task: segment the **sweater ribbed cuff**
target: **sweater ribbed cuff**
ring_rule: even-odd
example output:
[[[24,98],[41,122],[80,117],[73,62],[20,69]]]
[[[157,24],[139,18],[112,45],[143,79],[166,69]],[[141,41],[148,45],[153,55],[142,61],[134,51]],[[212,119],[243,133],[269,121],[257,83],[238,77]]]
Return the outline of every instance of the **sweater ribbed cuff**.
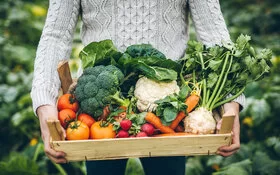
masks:
[[[245,107],[246,99],[244,94],[241,94],[241,95],[234,99],[233,101],[239,104],[240,104],[240,111]],[[229,98],[233,95],[230,94],[225,98]]]
[[[33,105],[33,111],[36,116],[37,116],[37,111],[38,107],[45,105],[49,105],[56,106],[57,99],[57,95],[58,93],[51,92],[49,89],[39,88],[33,88],[31,92],[31,96]]]

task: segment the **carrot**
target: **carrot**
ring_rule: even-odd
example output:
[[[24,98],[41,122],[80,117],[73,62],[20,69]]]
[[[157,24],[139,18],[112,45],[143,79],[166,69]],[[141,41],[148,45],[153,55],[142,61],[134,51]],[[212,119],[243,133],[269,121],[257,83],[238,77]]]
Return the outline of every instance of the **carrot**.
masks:
[[[192,111],[198,104],[200,96],[199,95],[196,91],[192,91],[190,96],[186,98],[185,104],[187,105],[187,111],[188,113]]]
[[[174,130],[185,116],[186,116],[184,112],[182,111],[178,113],[176,117],[169,126],[170,128]]]
[[[186,98],[185,104],[187,105],[187,111],[188,113],[192,111],[197,105],[199,101],[199,96],[197,92],[196,91],[192,91],[191,95],[190,96]],[[179,112],[175,119],[172,122],[169,127],[174,130],[178,125],[181,121],[182,120],[184,119],[186,115],[185,114],[182,110],[181,112]]]
[[[155,115],[155,114],[151,112],[147,112],[146,117],[145,115],[145,120],[154,126],[155,128],[160,130],[162,134],[163,133],[175,133],[175,131],[168,126],[163,125],[159,117]]]
[[[177,132],[175,133],[167,133],[161,134],[153,135],[153,137],[158,137],[173,136],[183,136],[196,135],[192,133],[182,132]]]

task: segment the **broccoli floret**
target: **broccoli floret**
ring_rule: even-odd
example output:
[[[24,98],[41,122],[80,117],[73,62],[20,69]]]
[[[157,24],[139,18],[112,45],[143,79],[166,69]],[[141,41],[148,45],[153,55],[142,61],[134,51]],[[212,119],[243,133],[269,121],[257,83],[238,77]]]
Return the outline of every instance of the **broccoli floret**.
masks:
[[[110,72],[106,71],[102,72],[101,72],[98,77],[97,76],[96,82],[99,87],[100,88],[111,89],[111,88],[119,86],[120,82],[118,79],[118,77]]]
[[[80,104],[81,112],[87,113],[91,115],[97,119],[102,113],[104,107],[110,104],[116,104],[122,106],[129,106],[129,99],[122,99],[120,96],[119,87],[124,78],[124,76],[120,69],[112,65],[107,66],[103,66],[98,66],[87,68],[84,70],[82,75],[78,79],[76,88],[74,93],[75,93],[76,98]]]
[[[110,65],[106,67],[106,71],[107,70],[114,75],[117,76],[119,82],[121,82],[124,78],[124,74],[121,72],[120,72],[118,68],[112,65]]]

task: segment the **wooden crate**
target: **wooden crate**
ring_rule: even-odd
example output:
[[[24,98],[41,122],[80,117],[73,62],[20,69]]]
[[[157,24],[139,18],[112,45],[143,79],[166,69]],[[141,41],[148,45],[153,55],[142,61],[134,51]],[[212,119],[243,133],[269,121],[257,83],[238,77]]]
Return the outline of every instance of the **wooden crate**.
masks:
[[[60,130],[60,126],[59,121],[48,121],[48,125],[52,136],[51,145],[56,151],[62,151],[66,153],[66,159],[69,161],[98,160],[113,159],[117,159],[137,157],[146,157],[169,156],[182,156],[205,155],[214,155],[219,147],[225,145],[231,145],[232,137],[231,133],[234,115],[229,116],[223,116],[223,123],[219,134],[199,135],[176,136],[160,137],[127,138],[104,139],[94,140],[65,141],[64,141],[59,134]]]

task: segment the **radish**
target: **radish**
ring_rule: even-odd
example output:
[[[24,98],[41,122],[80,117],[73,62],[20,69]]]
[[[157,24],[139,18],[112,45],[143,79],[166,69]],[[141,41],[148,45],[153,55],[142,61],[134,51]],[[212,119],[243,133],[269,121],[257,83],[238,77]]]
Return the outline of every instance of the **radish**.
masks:
[[[132,121],[128,119],[125,119],[120,122],[120,126],[123,130],[127,131],[131,128],[132,124]]]
[[[120,130],[117,135],[116,137],[119,138],[128,138],[129,137],[129,133],[128,132],[124,130]]]
[[[148,136],[145,132],[141,131],[142,132],[137,133],[136,137],[147,137]]]
[[[154,134],[155,129],[153,125],[149,123],[146,123],[141,126],[141,131],[145,132],[148,136],[150,136]]]

